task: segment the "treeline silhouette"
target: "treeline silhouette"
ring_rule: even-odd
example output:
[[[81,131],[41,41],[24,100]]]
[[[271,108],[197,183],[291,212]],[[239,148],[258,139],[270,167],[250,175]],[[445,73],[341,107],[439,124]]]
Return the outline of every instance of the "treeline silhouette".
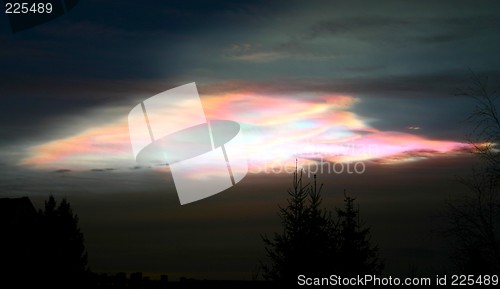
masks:
[[[251,288],[274,288],[269,282],[261,281],[226,280],[197,280],[197,279],[181,277],[179,281],[175,282],[170,282],[167,275],[162,275],[159,280],[153,280],[139,272],[131,273],[128,279],[126,273],[121,272],[114,275],[102,274],[92,274],[92,288],[113,289],[126,289],[130,288],[135,289],[156,289],[179,288]]]
[[[91,273],[87,265],[87,254],[84,244],[84,237],[78,226],[78,216],[73,213],[70,203],[64,199],[58,204],[52,195],[46,202],[43,210],[36,211],[28,197],[0,200],[0,227],[2,234],[0,241],[0,288],[113,288],[117,289],[134,288],[140,289],[173,288],[264,288],[280,286],[284,283],[296,284],[297,276],[301,274],[324,276],[335,274],[346,276],[358,274],[379,274],[384,266],[378,255],[378,248],[370,243],[370,228],[362,225],[359,216],[359,209],[355,209],[355,199],[345,195],[344,208],[332,212],[321,208],[321,186],[317,186],[315,177],[313,185],[302,183],[302,175],[295,172],[293,179],[293,187],[289,190],[288,207],[278,209],[283,225],[283,232],[275,234],[273,238],[262,236],[270,263],[260,265],[265,281],[233,281],[199,280],[183,278],[178,282],[168,282],[168,278],[165,274],[160,280],[151,280],[138,271],[127,276],[124,272],[113,275]]]
[[[130,273],[127,279],[127,273],[118,273],[114,275],[100,274],[91,272],[87,265],[87,254],[84,244],[84,237],[78,226],[78,216],[73,213],[70,203],[64,198],[58,205],[53,195],[45,203],[43,210],[36,210],[28,197],[16,198],[0,198],[0,288],[20,288],[81,289],[85,288],[108,289],[148,289],[181,288],[266,288],[269,283],[261,281],[251,281],[199,280],[183,277],[177,282],[169,282],[167,275],[162,275],[160,280],[152,280],[140,272]]]
[[[48,197],[43,210],[36,211],[28,197],[0,200],[0,227],[2,234],[0,241],[0,288],[113,288],[117,289],[134,288],[140,289],[173,288],[274,288],[284,282],[296,284],[297,276],[303,274],[324,276],[331,274],[346,276],[357,274],[379,274],[384,264],[378,256],[378,248],[370,243],[370,229],[362,225],[359,216],[359,210],[355,208],[355,199],[345,195],[344,208],[332,212],[321,208],[321,188],[316,183],[303,185],[301,176],[296,171],[293,177],[293,188],[289,191],[288,206],[279,210],[284,232],[275,234],[273,238],[263,237],[270,263],[260,265],[266,280],[240,281],[199,280],[183,278],[178,282],[169,282],[166,274],[159,280],[151,280],[138,271],[127,276],[124,272],[112,275],[92,273],[87,266],[87,254],[84,244],[84,237],[78,226],[78,216],[73,213],[70,203],[64,199],[58,204],[53,196]]]
[[[0,288],[92,288],[113,289],[200,288],[267,288],[296,287],[298,275],[306,275],[310,277],[325,277],[333,274],[345,277],[368,274],[373,275],[380,275],[385,264],[379,255],[378,247],[370,240],[370,228],[362,222],[356,200],[344,193],[343,207],[328,210],[323,207],[321,194],[323,187],[317,184],[315,175],[312,184],[302,182],[302,171],[295,170],[292,186],[288,191],[287,205],[278,209],[282,227],[280,231],[271,236],[261,235],[268,259],[259,265],[253,281],[233,281],[199,280],[183,278],[178,282],[169,282],[166,274],[159,280],[152,280],[138,272],[130,274],[128,279],[125,272],[112,275],[92,273],[88,267],[83,235],[79,228],[77,215],[73,213],[70,203],[64,198],[58,204],[52,195],[46,202],[43,210],[36,211],[28,197],[11,199],[7,198],[0,199]],[[477,248],[473,243],[465,243],[475,250],[470,254],[462,256],[469,264],[477,264],[470,269],[481,273],[489,272],[493,266],[484,260],[484,256],[474,252],[489,249],[485,244]],[[462,235],[474,240],[481,238],[463,229]],[[451,221],[467,217],[467,215],[452,215]],[[257,280],[260,272],[265,281]],[[490,254],[491,258],[495,258],[496,254]]]

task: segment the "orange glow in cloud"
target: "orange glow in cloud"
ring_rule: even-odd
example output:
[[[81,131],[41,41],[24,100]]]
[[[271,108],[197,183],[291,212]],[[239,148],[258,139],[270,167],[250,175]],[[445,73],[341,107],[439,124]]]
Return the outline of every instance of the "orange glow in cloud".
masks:
[[[50,169],[64,167],[70,167],[76,169],[89,168],[93,168],[97,165],[103,165],[108,161],[131,156],[128,129],[126,121],[120,121],[113,124],[89,129],[70,137],[55,140],[29,148],[29,156],[21,161],[21,165],[24,165],[39,169]]]
[[[259,95],[249,92],[202,96],[202,100],[205,113],[208,119],[226,119],[238,122],[242,125],[247,144],[246,149],[249,159],[250,169],[281,163],[289,163],[294,166],[295,157],[303,158],[302,163],[318,159],[335,162],[350,162],[368,160],[374,160],[380,163],[397,163],[414,159],[426,158],[438,155],[447,155],[459,153],[465,149],[470,149],[470,145],[451,141],[430,140],[423,137],[406,133],[380,131],[372,127],[365,119],[353,112],[353,107],[359,100],[347,95],[297,96],[292,97]],[[134,165],[128,132],[127,116],[112,123],[87,129],[66,138],[58,139],[29,148],[27,156],[19,164],[39,169],[55,169],[59,168],[84,169],[99,167],[113,167],[119,164]],[[169,112],[172,108],[166,108],[165,113]]]

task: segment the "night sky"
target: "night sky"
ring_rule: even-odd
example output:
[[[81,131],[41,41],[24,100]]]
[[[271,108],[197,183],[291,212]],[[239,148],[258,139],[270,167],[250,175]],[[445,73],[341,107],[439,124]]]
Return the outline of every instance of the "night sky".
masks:
[[[468,176],[475,162],[465,137],[472,130],[466,121],[474,106],[474,100],[454,93],[470,81],[471,71],[489,76],[492,86],[500,77],[500,1],[351,1],[107,1],[81,0],[74,9],[54,20],[23,31],[13,32],[5,14],[0,15],[0,197],[29,196],[39,209],[50,194],[67,198],[79,216],[92,271],[109,273],[141,271],[150,276],[168,274],[173,280],[181,276],[212,279],[250,279],[255,266],[266,257],[260,235],[279,231],[278,204],[285,204],[292,176],[286,173],[264,173],[273,168],[293,168],[296,159],[306,171],[318,163],[364,163],[364,174],[318,173],[318,180],[324,184],[324,203],[327,208],[341,207],[344,189],[359,201],[362,217],[372,229],[373,241],[378,243],[386,263],[385,275],[401,276],[413,270],[428,274],[449,268],[446,243],[437,232],[444,223],[440,216],[447,200],[467,189],[456,180]],[[132,154],[127,125],[127,115],[134,106],[157,93],[195,81],[208,119],[227,119],[239,122],[248,141],[249,174],[238,185],[207,199],[181,206],[168,168],[138,166]]]

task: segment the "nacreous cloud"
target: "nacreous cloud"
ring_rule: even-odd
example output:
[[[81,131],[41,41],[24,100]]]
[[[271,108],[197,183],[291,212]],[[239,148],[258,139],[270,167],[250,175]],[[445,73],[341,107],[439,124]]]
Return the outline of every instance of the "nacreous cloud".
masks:
[[[202,96],[203,106],[208,119],[225,119],[239,122],[243,127],[250,168],[250,172],[260,171],[265,167],[288,164],[293,165],[296,158],[303,158],[305,163],[318,160],[334,162],[349,162],[371,160],[381,163],[391,164],[443,155],[455,155],[471,149],[469,144],[445,140],[431,140],[419,135],[390,131],[380,131],[370,125],[370,121],[355,112],[356,103],[363,100],[347,95],[295,94],[286,95],[268,94],[260,92],[244,91],[246,92],[219,92]],[[84,129],[74,135],[40,144],[29,148],[27,157],[20,161],[20,165],[38,169],[54,170],[62,167],[74,170],[101,167],[116,167],[133,165],[134,161],[128,136],[127,115],[112,123]],[[166,114],[170,108],[166,108]]]

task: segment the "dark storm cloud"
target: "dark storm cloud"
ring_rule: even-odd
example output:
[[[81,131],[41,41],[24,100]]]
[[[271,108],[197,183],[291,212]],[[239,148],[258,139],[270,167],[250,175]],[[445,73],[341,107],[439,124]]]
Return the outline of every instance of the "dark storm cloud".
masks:
[[[369,33],[382,30],[389,29],[396,27],[399,28],[413,24],[408,19],[391,17],[372,17],[358,17],[334,19],[319,22],[311,26],[308,30],[306,34],[302,36],[302,40],[309,40],[328,35],[342,35],[348,37],[359,37],[358,32]]]
[[[0,196],[5,197],[14,197],[22,195],[47,196],[51,194],[64,196],[94,194],[111,194],[116,193],[161,191],[168,192],[169,196],[176,197],[175,190],[170,174],[157,172],[150,169],[137,170],[117,169],[110,168],[81,171],[73,168],[72,170],[63,168],[51,171],[46,171],[32,170],[25,167],[21,168],[13,165],[6,165],[2,170],[2,174],[0,174]]]
[[[67,169],[59,169],[52,172],[55,173],[68,173],[72,171],[73,170]]]
[[[417,43],[438,43],[467,40],[467,39],[480,36],[485,34],[489,35],[500,28],[500,14],[485,14],[466,17],[446,17],[434,18],[424,17],[414,18],[391,16],[392,17],[374,16],[339,18],[329,20],[321,21],[311,26],[306,33],[302,36],[302,40],[310,40],[326,36],[340,36],[350,38],[366,39],[377,40],[383,42],[392,41],[389,43],[398,43],[398,39],[406,45],[411,45]],[[391,31],[395,33],[386,33]],[[398,33],[403,31],[406,33]]]
[[[216,82],[205,85],[201,85],[200,91],[212,94],[219,93],[251,91],[265,94],[288,95],[294,93],[302,93],[306,92],[321,93],[347,93],[355,96],[372,97],[407,98],[442,98],[453,97],[457,90],[467,84],[473,74],[465,66],[463,70],[429,74],[416,74],[366,77],[330,79],[320,78],[310,78],[296,79],[284,77],[280,79],[274,79],[271,81],[246,81],[240,80]],[[500,70],[485,71],[483,75],[488,75],[493,83],[500,78]]]
[[[111,168],[99,169],[101,168],[97,168],[89,170],[92,172],[105,172],[114,171],[118,169]]]

